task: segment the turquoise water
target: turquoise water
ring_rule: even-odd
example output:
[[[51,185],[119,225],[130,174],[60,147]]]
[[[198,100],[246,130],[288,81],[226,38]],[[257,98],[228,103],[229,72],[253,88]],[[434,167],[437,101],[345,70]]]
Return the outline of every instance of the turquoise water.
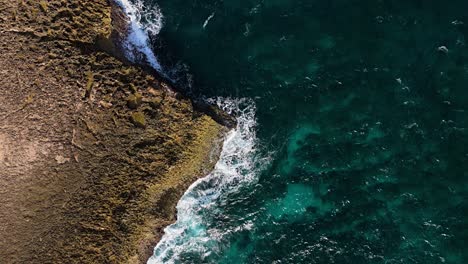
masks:
[[[468,35],[468,2],[460,0],[445,1],[427,0],[223,0],[156,0],[146,0],[142,9],[153,10],[156,4],[164,16],[161,33],[151,36],[153,48],[166,73],[194,96],[230,98],[230,107],[244,120],[233,141],[225,143],[225,157],[212,174],[192,188],[179,203],[179,223],[167,230],[167,235],[155,250],[154,263],[468,263],[468,132],[468,49],[465,42]],[[236,105],[235,98],[249,98]],[[143,21],[151,25],[152,17]]]

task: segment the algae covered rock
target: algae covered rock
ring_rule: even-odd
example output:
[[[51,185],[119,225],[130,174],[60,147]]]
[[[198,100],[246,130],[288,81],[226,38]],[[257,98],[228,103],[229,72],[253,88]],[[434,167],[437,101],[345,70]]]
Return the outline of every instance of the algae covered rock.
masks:
[[[154,98],[148,101],[148,102],[153,108],[157,108],[160,107],[161,104],[163,100],[161,99],[163,98]]]
[[[145,128],[146,126],[145,116],[144,113],[140,112],[136,112],[131,114],[131,120],[134,125],[141,128]]]
[[[40,1],[39,4],[40,7],[43,12],[46,13],[48,12],[48,5],[46,1]]]
[[[140,106],[142,102],[142,95],[140,93],[136,93],[127,97],[127,104],[129,108],[134,109],[138,108],[138,106]]]

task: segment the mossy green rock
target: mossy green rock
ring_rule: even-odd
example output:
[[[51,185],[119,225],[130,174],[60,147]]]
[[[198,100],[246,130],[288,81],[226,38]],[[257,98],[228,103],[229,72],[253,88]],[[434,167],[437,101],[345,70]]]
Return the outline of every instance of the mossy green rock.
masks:
[[[153,98],[155,99],[151,99],[149,102],[150,105],[154,108],[158,108],[161,104],[163,100],[161,99],[163,98]]]
[[[145,128],[146,126],[145,116],[144,113],[140,112],[135,112],[137,113],[132,113],[131,118],[132,123],[136,126],[141,128]]]
[[[127,104],[129,108],[134,109],[138,108],[141,105],[142,101],[142,95],[140,93],[136,93],[129,96],[128,96],[127,100]]]

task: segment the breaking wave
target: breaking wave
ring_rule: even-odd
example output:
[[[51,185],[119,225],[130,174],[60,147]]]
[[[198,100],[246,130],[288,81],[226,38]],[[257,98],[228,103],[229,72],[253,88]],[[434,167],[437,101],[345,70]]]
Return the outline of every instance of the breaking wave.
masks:
[[[165,229],[165,234],[154,250],[154,255],[149,259],[148,264],[175,263],[180,259],[181,254],[194,253],[202,257],[213,254],[219,247],[215,245],[220,242],[226,231],[207,228],[211,212],[218,209],[220,201],[229,194],[249,184],[255,183],[257,173],[255,161],[256,145],[257,140],[255,130],[256,125],[255,114],[255,106],[251,100],[243,99],[218,99],[213,101],[229,113],[237,115],[238,126],[229,133],[224,142],[220,158],[212,172],[205,177],[192,184],[177,204],[177,221]]]
[[[144,4],[141,0],[132,1],[128,0],[115,0],[116,3],[120,5],[130,21],[130,28],[127,38],[123,44],[126,51],[126,55],[129,60],[135,62],[142,60],[138,55],[143,55],[144,58],[150,66],[160,73],[163,73],[163,69],[152,49],[149,43],[149,35],[156,36],[160,31],[163,26],[163,16],[158,6],[153,6],[150,8]]]

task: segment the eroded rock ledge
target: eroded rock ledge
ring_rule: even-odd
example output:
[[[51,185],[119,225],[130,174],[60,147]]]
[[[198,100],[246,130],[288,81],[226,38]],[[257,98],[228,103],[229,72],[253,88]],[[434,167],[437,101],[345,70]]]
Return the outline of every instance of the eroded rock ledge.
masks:
[[[146,262],[164,227],[175,220],[175,205],[185,190],[191,183],[211,170],[217,159],[226,127],[219,124],[223,118],[216,109],[200,110],[188,99],[170,90],[169,85],[141,69],[116,58],[118,53],[112,40],[125,24],[117,25],[108,0],[0,0],[0,202],[0,258],[2,263],[140,263]]]

